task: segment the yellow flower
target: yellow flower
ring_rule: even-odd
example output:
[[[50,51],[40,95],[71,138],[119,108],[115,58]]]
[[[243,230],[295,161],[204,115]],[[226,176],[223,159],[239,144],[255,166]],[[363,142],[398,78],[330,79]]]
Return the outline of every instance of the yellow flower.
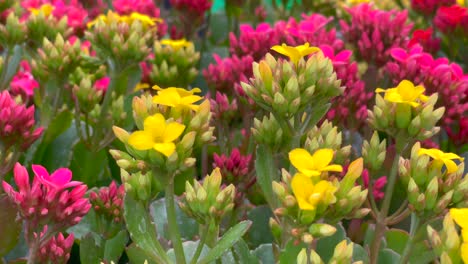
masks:
[[[169,39],[165,39],[160,42],[162,45],[166,45],[171,46],[174,51],[177,51],[182,48],[190,47],[193,43],[184,39],[176,40]]]
[[[320,51],[322,51],[317,47],[311,47],[310,48],[309,43],[304,43],[306,44],[294,47],[283,44],[281,46],[277,45],[273,46],[271,49],[277,52],[290,58],[290,61],[297,65],[298,61],[303,57],[310,54]]]
[[[106,24],[116,23],[122,21],[122,17],[117,13],[113,12],[109,10],[107,14],[107,15],[102,14],[98,16],[92,21],[88,23],[87,22],[87,27],[90,28],[96,24],[100,21],[104,22]]]
[[[42,4],[38,9],[34,8],[29,8],[29,10],[33,15],[37,15],[42,12],[44,16],[48,16],[51,15],[51,14],[55,8],[55,7],[50,4]]]
[[[465,159],[453,153],[444,153],[443,151],[434,148],[430,149],[421,148],[418,152],[418,155],[427,155],[433,158],[435,163],[441,168],[444,163],[447,168],[447,172],[450,173],[457,172],[458,168],[457,164],[452,160],[457,159],[461,161]]]
[[[320,176],[322,172],[327,171],[332,171],[341,172],[343,168],[339,165],[333,164],[334,165],[329,165],[333,158],[333,153],[334,153],[332,149],[319,149],[312,155],[305,149],[298,148],[289,152],[289,159],[292,165],[301,173],[308,177],[313,177]]]
[[[325,180],[320,181],[316,184],[313,183],[312,179],[305,175],[301,173],[297,173],[293,178],[291,182],[291,187],[301,210],[315,210],[319,204],[323,204],[327,205],[336,202],[336,198],[334,194],[338,188],[330,182]]]
[[[161,153],[167,157],[171,156],[175,151],[176,147],[173,142],[183,133],[185,126],[179,123],[175,122],[167,122],[162,114],[158,113],[154,115],[147,117],[144,121],[144,131],[137,131],[131,134],[127,142],[133,147],[138,150],[146,150],[153,149]]]
[[[135,21],[139,21],[143,26],[144,27],[148,27],[155,26],[157,22],[158,23],[162,23],[162,19],[158,18],[153,18],[149,16],[135,12],[131,12],[130,16],[125,15],[121,16],[117,13],[110,11],[109,10],[106,16],[102,14],[97,17],[92,21],[87,24],[88,28],[92,27],[93,26],[99,21],[101,21],[107,24],[122,22],[130,25],[131,24]]]
[[[347,4],[351,5],[355,5],[363,3],[368,3],[372,1],[368,0],[347,0]]]
[[[148,27],[155,26],[157,22],[158,23],[162,23],[162,19],[158,18],[153,18],[149,16],[140,13],[134,12],[132,12],[131,15],[124,18],[128,24],[132,24],[135,20],[139,21],[143,26],[144,27]]]
[[[454,208],[450,209],[450,215],[454,220],[462,229],[463,244],[461,246],[461,256],[464,262],[464,263],[468,263],[468,208]]]
[[[138,83],[134,88],[133,92],[134,90],[135,92],[141,90],[146,89],[150,87],[149,84],[145,83]]]
[[[464,7],[465,5],[465,0],[457,0],[457,2],[460,6]]]
[[[158,94],[153,97],[153,103],[173,107],[173,108],[182,110],[187,108],[196,111],[198,110],[199,106],[194,104],[202,99],[202,97],[193,94],[202,92],[199,88],[195,88],[189,91],[182,88],[169,87],[169,88],[162,89],[158,86],[154,86],[153,89],[158,90]]]
[[[381,88],[378,88],[374,91],[378,93],[381,92],[385,92],[384,100],[395,103],[409,104],[413,107],[417,107],[421,104],[418,102],[426,102],[428,98],[424,94],[425,88],[421,85],[416,86],[411,82],[407,80],[402,80],[397,87],[385,90]]]

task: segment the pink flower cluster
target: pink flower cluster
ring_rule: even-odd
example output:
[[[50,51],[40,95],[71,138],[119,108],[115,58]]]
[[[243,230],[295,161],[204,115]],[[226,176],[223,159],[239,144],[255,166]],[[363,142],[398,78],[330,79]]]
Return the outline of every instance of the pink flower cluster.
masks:
[[[237,57],[235,54],[234,56],[222,59],[216,54],[214,54],[215,64],[210,64],[207,69],[203,69],[203,74],[207,83],[209,87],[217,91],[222,91],[229,94],[232,94],[235,84],[241,81],[245,81],[252,76],[252,68],[253,58],[249,55],[242,57]]]
[[[455,32],[459,27],[465,36],[468,36],[468,8],[462,7],[458,5],[453,5],[451,6],[443,6],[438,9],[436,15],[434,19],[434,23],[437,28],[442,32],[447,34]]]
[[[408,23],[408,13],[406,10],[401,12],[396,10],[386,11],[375,9],[369,4],[361,4],[346,10],[351,16],[351,22],[349,23],[343,20],[340,23],[345,40],[355,46],[359,52],[358,54],[361,60],[374,64],[378,67],[384,66],[390,58],[390,49],[398,47],[406,47],[408,42],[407,38],[412,28],[412,24]]]
[[[28,61],[24,60],[25,61],[21,61],[19,70],[10,83],[10,88],[11,94],[15,96],[20,95],[24,102],[31,102],[34,94],[34,90],[39,87],[39,83],[35,80],[31,72],[31,69]]]
[[[212,0],[199,0],[195,1],[191,0],[170,0],[171,5],[176,9],[178,10],[182,10],[185,12],[189,13],[194,14],[195,17],[203,17],[206,11],[207,11],[211,8],[212,4]]]
[[[72,234],[65,238],[62,233],[58,233],[58,235],[53,237],[47,241],[44,245],[40,247],[37,256],[37,260],[41,263],[67,263],[68,259],[70,258],[70,254],[72,247],[74,243],[74,235]],[[40,233],[43,235],[48,232],[46,227],[45,232]]]
[[[150,0],[113,0],[112,4],[116,12],[121,15],[129,15],[133,12],[136,12],[147,15],[154,18],[160,18],[160,9],[155,5],[154,1]],[[167,30],[167,25],[164,23],[157,23],[157,33],[160,37],[165,35]]]
[[[341,124],[350,129],[357,129],[365,125],[367,117],[367,110],[370,100],[373,96],[373,93],[365,91],[365,84],[358,76],[358,68],[356,62],[351,62],[350,59],[352,52],[348,50],[344,50],[335,55],[332,47],[327,45],[320,46],[320,47],[324,55],[332,61],[337,76],[341,81],[341,85],[347,87],[344,91],[343,95],[334,98],[332,102],[332,106],[326,116],[328,120],[333,120]]]
[[[227,95],[223,93],[217,91],[214,99],[210,98],[211,110],[211,111],[216,119],[216,120],[220,120],[229,121],[235,114],[238,108],[237,104],[237,100],[235,98],[230,101]]]
[[[213,167],[217,167],[220,168],[222,174],[224,179],[229,183],[234,183],[245,182],[246,178],[250,171],[251,160],[252,156],[250,155],[243,156],[237,148],[234,148],[229,156],[224,155],[226,154],[219,155],[215,153],[213,156],[214,160]],[[248,184],[249,186],[255,182],[249,182]]]
[[[115,222],[118,223],[122,222],[123,205],[123,201],[125,193],[124,185],[119,186],[113,181],[108,187],[104,187],[100,188],[98,192],[91,192],[89,198],[92,205],[96,213],[101,214]]]
[[[52,5],[54,7],[52,15],[58,19],[60,19],[65,16],[67,17],[67,23],[69,27],[73,28],[75,32],[82,32],[86,27],[87,20],[88,16],[88,12],[81,4],[78,0],[68,0],[70,1],[54,0],[50,1],[46,0],[27,0],[25,1],[21,1],[21,5],[25,10],[29,10],[30,8],[34,8],[38,9],[41,5],[48,4]]]
[[[8,91],[0,92],[0,142],[6,150],[14,146],[18,146],[20,151],[24,151],[35,141],[39,138],[43,131],[43,128],[35,128],[35,121],[34,116],[35,110],[34,106],[27,107],[23,104],[17,103],[14,98],[10,95]]]
[[[429,53],[434,54],[440,49],[440,38],[435,37],[434,33],[432,28],[429,28],[425,30],[421,29],[418,29],[413,32],[413,36],[410,40],[407,47],[411,47],[419,44],[424,50],[425,51]]]
[[[383,176],[379,178],[374,181],[371,181],[368,170],[364,169],[361,178],[362,176],[363,183],[365,188],[369,188],[370,183],[372,185],[373,195],[375,200],[381,200],[384,196],[385,195],[384,188],[387,182],[387,177]]]
[[[28,171],[17,162],[14,169],[14,180],[18,188],[18,192],[7,182],[3,181],[3,188],[10,199],[18,206],[21,217],[26,221],[27,230],[27,234],[31,235],[40,231],[46,225],[55,232],[65,229],[78,223],[81,219],[89,210],[91,206],[87,198],[84,197],[88,187],[81,182],[71,181],[72,176],[72,172],[65,168],[58,169],[50,176],[45,168],[39,165],[33,165],[34,177],[32,184],[30,182]]]
[[[425,15],[433,15],[439,7],[452,5],[456,3],[456,0],[411,0],[411,5],[412,9]]]
[[[307,16],[305,14],[299,22],[292,18],[287,21],[278,21],[273,27],[266,23],[261,23],[255,28],[247,24],[240,25],[240,34],[238,38],[232,33],[230,33],[230,50],[231,54],[235,54],[241,57],[249,54],[256,61],[261,59],[269,52],[271,47],[283,43],[290,45],[301,45],[307,42],[314,46],[327,44],[333,47],[335,51],[341,50],[344,46],[343,42],[337,38],[335,29],[327,31],[326,26],[332,19],[319,14],[314,14]]]
[[[400,48],[391,49],[391,55],[394,61],[387,64],[386,69],[390,77],[395,85],[404,79],[410,80],[417,84],[423,84],[426,89],[426,94],[438,93],[439,96],[438,105],[445,107],[445,113],[442,120],[442,124],[447,131],[451,131],[451,135],[455,135],[451,126],[459,127],[459,129],[466,129],[462,121],[468,111],[468,75],[463,73],[462,67],[455,63],[451,63],[445,58],[434,59],[431,54],[424,52],[420,46],[416,45],[407,50]],[[458,130],[460,134],[468,133]],[[468,138],[464,138],[464,142],[468,142]]]

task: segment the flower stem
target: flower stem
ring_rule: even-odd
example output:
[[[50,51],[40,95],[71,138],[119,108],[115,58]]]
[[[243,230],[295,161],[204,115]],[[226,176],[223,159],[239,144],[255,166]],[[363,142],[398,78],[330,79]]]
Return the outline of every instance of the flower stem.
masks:
[[[410,235],[402,255],[400,263],[402,264],[408,262],[412,248],[416,239],[415,240],[415,236],[420,226],[420,220],[416,213],[412,213],[411,216],[411,220]]]
[[[169,228],[169,232],[173,246],[177,264],[185,264],[185,258],[184,251],[182,245],[181,237],[177,223],[174,196],[175,198],[174,189],[174,182],[172,178],[165,189],[165,201],[167,217]]]
[[[400,156],[400,152],[397,148],[397,153],[395,156],[392,166],[389,178],[389,182],[386,188],[384,199],[382,204],[382,208],[377,216],[374,237],[370,248],[371,264],[375,264],[377,263],[381,241],[382,236],[385,234],[386,224],[386,220],[390,206],[397,178],[398,170]]]
[[[196,264],[202,252],[203,247],[204,247],[207,236],[208,231],[208,227],[203,226],[201,229],[200,236],[200,240],[193,257],[190,263],[192,264]]]

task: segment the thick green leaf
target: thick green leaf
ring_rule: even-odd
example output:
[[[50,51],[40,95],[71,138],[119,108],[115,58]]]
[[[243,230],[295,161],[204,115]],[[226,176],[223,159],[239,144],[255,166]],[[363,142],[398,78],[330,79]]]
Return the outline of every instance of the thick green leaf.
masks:
[[[248,247],[247,243],[242,239],[241,239],[233,246],[232,251],[236,260],[237,260],[237,263],[254,264],[260,264],[259,260],[257,258],[254,254],[252,254]]]
[[[319,104],[319,106],[317,107],[313,107],[311,113],[310,112],[311,117],[309,123],[307,124],[307,128],[304,128],[303,131],[307,131],[312,127],[316,125],[323,117],[328,111],[330,109],[331,105],[330,103],[325,103],[327,104]]]
[[[0,243],[0,257],[4,256],[11,250],[15,247],[19,240],[22,228],[22,222],[17,216],[18,211],[15,205],[11,203],[10,199],[5,195],[0,195]]]
[[[410,259],[410,263],[419,264],[424,264],[433,263],[433,262],[437,256],[435,252],[423,241],[419,242],[418,242],[413,245],[413,249],[411,251]]]
[[[17,73],[19,65],[23,55],[23,50],[21,46],[19,45],[15,45],[12,55],[7,58],[9,59],[4,61],[5,65],[3,67],[3,72],[1,72],[1,78],[0,91],[6,89],[15,74]]]
[[[228,28],[228,18],[224,12],[216,12],[218,13],[214,13],[211,15],[210,26],[210,33],[211,31],[210,39],[212,43],[220,43],[227,39],[229,33],[226,29]]]
[[[128,230],[132,239],[136,244],[139,247],[149,256],[157,255],[161,259],[152,259],[159,263],[168,263],[167,255],[162,248],[157,238],[157,234],[155,229],[150,215],[147,209],[143,204],[134,200],[130,195],[126,195],[124,201],[124,215],[127,227]]]
[[[95,213],[94,209],[91,209],[81,220],[77,225],[71,227],[66,231],[69,233],[73,233],[75,238],[75,241],[79,241],[83,239],[87,234],[93,231],[93,227],[98,226],[95,222],[96,216],[95,218]]]
[[[105,242],[104,259],[108,261],[112,261],[117,263],[124,250],[126,245],[128,241],[128,234],[126,230],[121,230],[117,235],[110,239]]]
[[[199,244],[199,241],[187,241],[183,243],[183,247],[186,260],[186,263],[190,263],[194,255]],[[203,245],[203,247],[200,255],[198,259],[200,259],[204,257],[210,250],[209,246]],[[175,264],[176,260],[175,254],[173,249],[169,249],[167,253],[168,256]]]
[[[97,185],[107,183],[106,180],[110,182],[110,172],[108,166],[107,154],[105,148],[97,152],[92,152],[86,147],[84,143],[80,142],[75,145],[73,149],[73,153],[70,165],[70,169],[73,173],[73,179],[84,182],[86,184],[90,187],[97,186]]]
[[[340,223],[335,226],[337,230],[334,235],[327,237],[320,238],[317,243],[317,245],[316,252],[321,256],[322,260],[326,263],[332,258],[336,245],[346,239],[347,239],[345,230],[341,224],[342,223]]]
[[[103,257],[104,253],[104,242],[101,237],[97,234],[90,232],[81,240],[80,247],[80,259],[81,263],[100,263]]]
[[[155,257],[152,257],[146,254],[146,252],[139,247],[134,243],[131,244],[131,245],[126,248],[126,253],[129,259],[129,263],[132,264],[140,264],[146,262],[144,261],[148,261],[148,264],[160,264],[152,259]]]
[[[151,204],[150,208],[150,212],[153,217],[155,226],[157,231],[160,236],[165,238],[169,240],[170,239],[168,230],[166,209],[165,204],[164,198],[156,201]],[[182,238],[190,240],[198,235],[198,223],[194,219],[190,218],[184,213],[180,209],[177,203],[175,205],[177,222]]]
[[[260,145],[257,147],[256,156],[255,167],[257,178],[257,182],[261,188],[264,194],[266,199],[271,207],[276,208],[278,204],[277,198],[273,192],[272,185],[272,181],[278,181],[280,177],[279,172],[276,168],[272,151],[268,147],[264,145]]]
[[[272,244],[262,244],[253,251],[253,254],[257,257],[261,264],[262,263],[275,263],[275,258],[274,256]],[[288,263],[292,263],[290,258]]]
[[[249,241],[253,247],[257,247],[261,244],[273,243],[273,236],[269,224],[269,219],[273,214],[269,206],[264,205],[262,206],[257,206],[252,210],[248,212],[248,219],[252,221],[252,228],[249,229],[248,234]]]
[[[297,256],[302,249],[306,247],[308,247],[303,243],[301,243],[297,245],[293,242],[293,239],[291,239],[287,244],[285,248],[281,250],[280,257],[280,263],[282,264],[286,264],[291,263],[291,259],[292,259],[296,260]]]
[[[243,221],[228,230],[221,238],[217,243],[207,254],[199,263],[202,264],[208,263],[217,259],[220,257],[238,241],[247,231],[251,225],[251,221]]]
[[[399,229],[391,229],[386,232],[385,235],[387,243],[387,247],[392,250],[401,255],[402,254],[407,243],[409,238],[409,236],[407,232]]]
[[[369,256],[367,252],[361,245],[354,243],[353,244],[353,262],[361,261],[364,263],[362,264],[366,264],[370,263]]]
[[[379,251],[378,262],[380,264],[390,264],[399,263],[400,259],[400,255],[394,251],[390,249],[384,249]]]

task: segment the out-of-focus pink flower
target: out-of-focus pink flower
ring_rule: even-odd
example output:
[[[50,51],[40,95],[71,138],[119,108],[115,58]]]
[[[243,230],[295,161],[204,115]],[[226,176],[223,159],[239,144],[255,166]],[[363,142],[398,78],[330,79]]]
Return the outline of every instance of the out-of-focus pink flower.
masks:
[[[52,13],[56,18],[61,19],[62,17],[67,16],[67,23],[69,27],[73,28],[75,32],[82,32],[86,27],[87,20],[88,14],[87,10],[83,8],[81,4],[76,0],[71,0],[66,3],[61,0],[54,0],[53,3],[54,9]]]
[[[226,154],[219,155],[215,153],[213,156],[214,160],[213,167],[217,167],[220,168],[222,174],[227,183],[237,183],[244,182],[245,184],[249,173],[251,160],[252,155],[243,156],[237,148],[234,148],[229,156],[224,155]],[[249,186],[254,183],[248,179]]]
[[[451,6],[443,6],[438,9],[436,15],[434,19],[434,23],[437,28],[441,31],[445,33],[450,33],[455,31],[459,27],[464,29],[465,34],[468,34],[468,10],[466,7],[462,7],[458,5],[453,5]]]
[[[210,0],[199,0],[195,1],[189,0],[170,0],[171,5],[176,9],[178,10],[182,10],[186,11],[190,13],[195,13],[196,17],[200,17],[204,16],[205,12],[209,10],[210,9],[212,5],[212,1]]]
[[[65,168],[61,168],[57,170],[50,175],[44,167],[39,165],[32,165],[32,169],[35,175],[43,185],[49,187],[47,188],[63,189],[77,186],[82,184],[81,182],[71,181],[72,177],[72,173],[69,169]]]
[[[440,49],[440,39],[435,37],[433,33],[433,29],[431,28],[427,28],[426,30],[420,29],[418,29],[413,32],[413,36],[410,40],[408,44],[408,47],[412,48],[411,47],[417,44],[421,45],[425,51],[434,54]]]
[[[108,8],[106,0],[80,0],[81,3],[85,9],[87,9],[90,20],[92,20],[99,15],[105,13]]]
[[[257,20],[261,22],[264,22],[267,16],[267,12],[264,6],[262,5],[260,5],[255,8],[254,13]]]
[[[11,93],[13,96],[20,95],[23,101],[27,102],[31,102],[34,94],[34,90],[39,87],[39,83],[35,80],[31,72],[30,66],[26,60],[25,60],[20,63],[20,68],[16,75],[12,79],[10,83]]]
[[[456,0],[411,0],[411,8],[423,14],[428,15],[433,15],[439,7],[452,5],[456,3]]]
[[[234,56],[222,59],[216,54],[214,54],[215,63],[208,66],[208,68],[203,70],[203,74],[207,82],[209,87],[214,89],[218,91],[221,91],[230,95],[234,94],[234,88],[235,84],[241,81],[246,80],[252,76],[252,67],[253,59],[251,56],[237,57],[235,54]]]
[[[155,5],[154,1],[150,0],[113,0],[113,6],[116,12],[121,15],[129,15],[133,12],[137,12],[143,14],[156,18],[160,18],[160,9]],[[164,36],[167,30],[167,26],[164,22],[162,23],[158,23],[157,30],[158,36]]]
[[[372,184],[373,195],[376,201],[381,200],[384,196],[385,195],[384,188],[387,182],[387,177],[383,176],[374,181],[371,182],[367,169],[364,169],[362,175],[363,182],[365,188],[369,188],[369,184]]]
[[[72,247],[74,243],[74,235],[72,234],[65,238],[62,233],[58,233],[58,235],[53,237],[46,242],[43,246],[42,245],[37,253],[37,260],[41,263],[67,263],[68,259],[70,258],[70,254]],[[43,234],[47,232],[47,228],[46,231],[41,233]]]
[[[27,169],[16,162],[14,169],[14,180],[19,191],[17,191],[7,182],[3,181],[3,188],[8,196],[18,207],[21,218],[26,221],[28,235],[32,235],[32,232],[38,232],[42,229],[44,225],[53,225],[56,233],[78,223],[81,219],[89,210],[91,206],[85,195],[88,187],[80,182],[69,182],[69,173],[62,173],[64,169],[59,169],[59,175],[52,175],[52,177],[42,177],[36,172],[31,185]],[[52,186],[61,186],[59,189]],[[35,172],[38,167],[34,165]]]
[[[358,74],[357,62],[350,62],[350,59],[352,52],[348,50],[344,50],[335,55],[332,47],[327,45],[322,45],[320,47],[324,55],[332,61],[337,76],[341,81],[341,85],[346,87],[345,88],[343,95],[334,98],[332,102],[332,106],[326,116],[328,120],[332,120],[340,124],[349,129],[357,129],[361,128],[365,125],[367,117],[367,111],[370,100],[373,96],[373,93],[365,91],[365,85],[363,81],[359,79]]]
[[[123,202],[125,191],[123,184],[119,188],[113,180],[109,187],[104,187],[100,188],[98,192],[90,192],[90,201],[96,213],[101,214],[115,222],[119,224],[122,220],[123,206]]]
[[[110,77],[106,77],[108,76],[104,77],[95,81],[94,86],[94,88],[98,90],[98,91],[102,91],[104,93],[106,92],[110,83]]]
[[[0,92],[0,141],[6,150],[13,146],[18,146],[20,151],[24,151],[42,134],[43,128],[35,128],[35,123],[34,114],[35,110],[34,106],[27,107],[23,104],[16,103],[13,97],[11,97],[8,91]]]
[[[229,100],[226,94],[217,91],[214,99],[210,99],[211,108],[211,112],[212,112],[214,117],[218,120],[230,121],[230,120],[235,114],[238,109],[237,102],[235,98],[231,100],[231,103]]]
[[[351,16],[351,23],[341,20],[340,23],[345,40],[354,45],[359,52],[357,55],[366,62],[375,64],[378,67],[384,66],[388,62],[390,55],[390,49],[398,47],[406,47],[408,42],[408,36],[412,28],[412,24],[408,23],[408,12],[395,10],[385,11],[375,9],[369,4],[361,4],[346,10]]]
[[[265,54],[269,52],[271,47],[279,43],[278,37],[275,33],[274,29],[267,23],[260,23],[255,29],[251,25],[245,24],[240,25],[240,34],[238,38],[231,32],[229,36],[230,42],[230,51],[231,53],[241,57],[249,55],[255,60],[261,59]]]
[[[463,145],[468,143],[468,117],[464,116],[453,125],[457,128],[448,127],[447,126],[446,131],[448,135],[451,139],[455,145],[459,146],[463,146]]]

